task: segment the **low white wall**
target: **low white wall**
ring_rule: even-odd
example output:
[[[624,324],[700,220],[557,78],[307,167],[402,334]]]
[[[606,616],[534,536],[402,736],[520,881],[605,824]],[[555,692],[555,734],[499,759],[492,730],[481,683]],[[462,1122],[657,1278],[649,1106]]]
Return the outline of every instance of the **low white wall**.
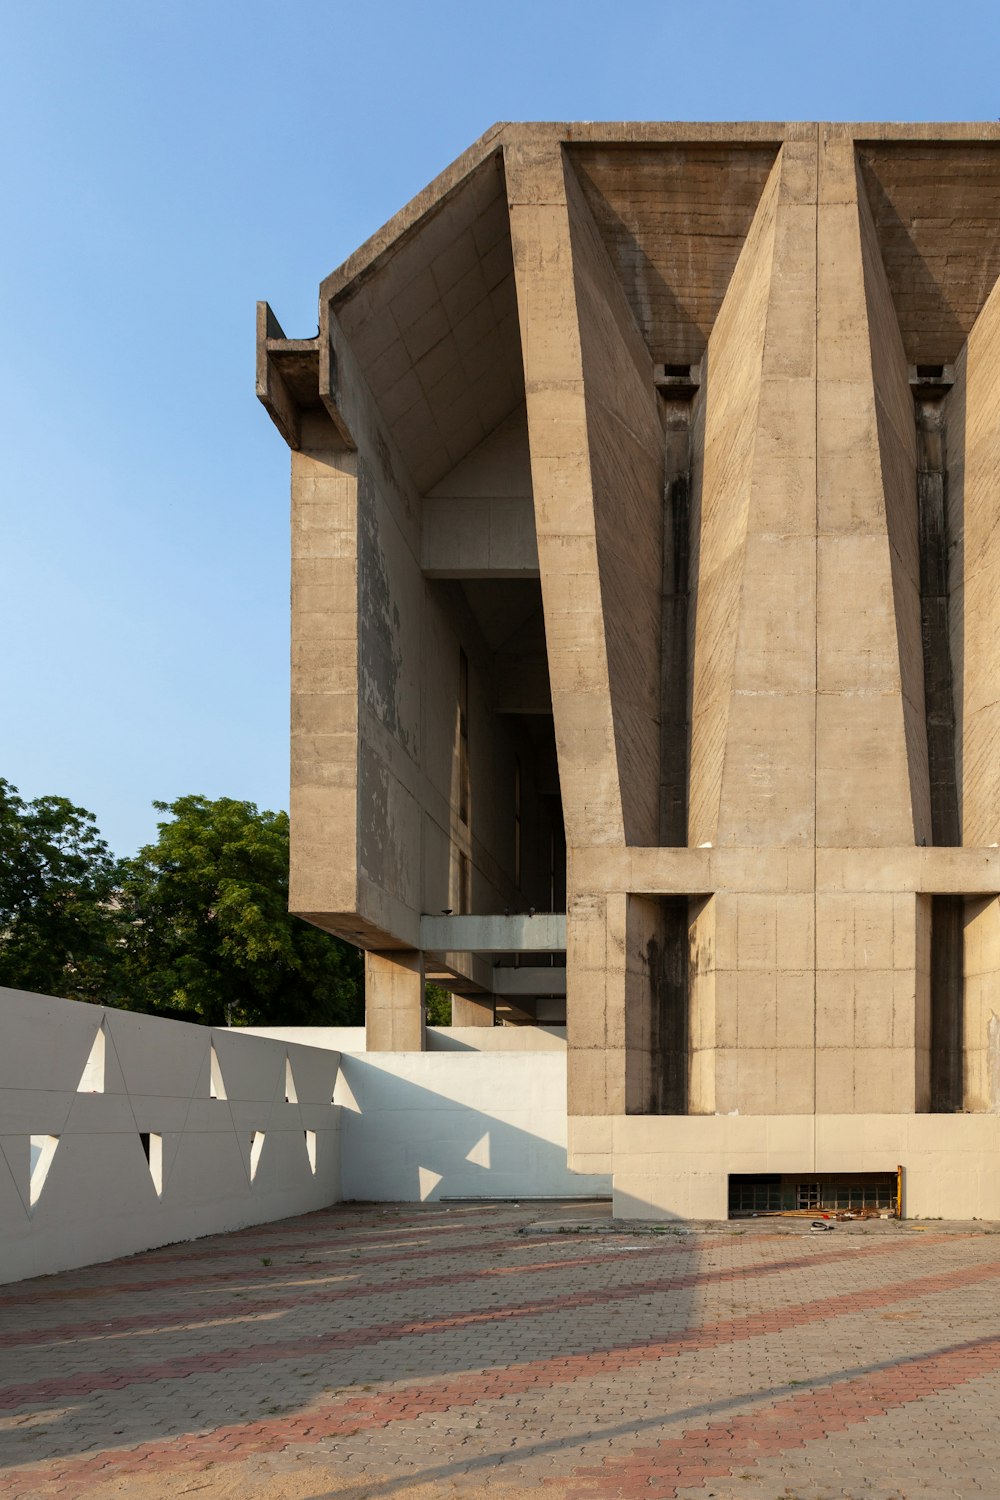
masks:
[[[348,1200],[405,1201],[451,1198],[611,1196],[611,1176],[574,1174],[567,1167],[566,1051],[470,1052],[387,1053],[343,1056],[335,1097],[341,1106],[342,1196]]]
[[[446,1051],[509,1052],[566,1051],[566,1026],[524,1026],[450,1027],[427,1027],[427,1050],[431,1052]],[[281,1040],[292,1040],[354,1054],[367,1052],[365,1027],[292,1026],[247,1028],[246,1033]]]
[[[0,1283],[105,1260],[154,1246],[315,1210],[340,1198],[339,1110],[332,1102],[340,1059],[335,1051],[257,1037],[0,988]],[[296,1102],[286,1102],[286,1064],[290,1069]],[[151,1134],[151,1159],[148,1163],[141,1133]],[[88,1066],[96,1040],[104,1058]],[[212,1047],[217,1061],[213,1098]],[[264,1134],[252,1153],[254,1132]]]

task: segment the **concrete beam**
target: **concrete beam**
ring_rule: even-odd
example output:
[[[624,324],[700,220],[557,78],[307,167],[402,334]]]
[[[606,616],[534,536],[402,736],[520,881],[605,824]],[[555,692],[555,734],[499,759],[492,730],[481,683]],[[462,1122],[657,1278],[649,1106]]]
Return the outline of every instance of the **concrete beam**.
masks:
[[[531,498],[438,498],[424,497],[422,512],[421,566],[425,575],[434,578],[538,578],[539,570],[534,523],[534,510]]]
[[[423,950],[437,953],[448,952],[497,953],[514,952],[562,952],[566,945],[566,915],[561,913],[543,913],[534,915],[422,916],[420,927],[420,945]]]
[[[540,967],[501,967],[493,970],[493,990],[496,995],[507,996],[566,996],[566,969],[562,967]]]

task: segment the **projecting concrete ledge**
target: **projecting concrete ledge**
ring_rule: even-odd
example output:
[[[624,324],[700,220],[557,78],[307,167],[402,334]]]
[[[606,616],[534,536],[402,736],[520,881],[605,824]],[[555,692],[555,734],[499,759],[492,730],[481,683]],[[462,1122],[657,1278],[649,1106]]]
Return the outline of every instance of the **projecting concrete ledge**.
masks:
[[[564,913],[545,913],[533,915],[422,916],[420,926],[420,946],[424,951],[439,952],[503,953],[510,952],[551,952],[564,951],[566,946],[566,917]]]

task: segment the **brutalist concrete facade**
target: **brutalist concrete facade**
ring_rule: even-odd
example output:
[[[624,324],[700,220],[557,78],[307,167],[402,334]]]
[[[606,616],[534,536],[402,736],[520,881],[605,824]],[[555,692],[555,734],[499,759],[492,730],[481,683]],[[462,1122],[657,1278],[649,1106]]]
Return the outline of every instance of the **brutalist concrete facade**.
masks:
[[[265,304],[258,318],[258,392],[293,452],[292,908],[367,950],[369,1046],[419,1048],[427,975],[456,990],[456,1020],[567,1020],[571,1158],[581,1171],[613,1171],[620,1213],[725,1217],[729,1179],[754,1174],[892,1173],[901,1165],[907,1214],[1000,1217],[1000,293],[1000,126],[575,124],[496,126],[320,286],[318,338],[287,340]]]

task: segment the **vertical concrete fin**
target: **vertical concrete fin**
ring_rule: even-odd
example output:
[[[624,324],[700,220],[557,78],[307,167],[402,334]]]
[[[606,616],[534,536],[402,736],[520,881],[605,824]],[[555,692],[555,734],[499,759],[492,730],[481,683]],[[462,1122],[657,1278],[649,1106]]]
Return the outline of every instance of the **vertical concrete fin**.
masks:
[[[818,268],[819,363],[817,372],[818,514],[817,844],[836,847],[912,845],[916,836],[893,571],[866,284],[866,255],[863,244],[854,141],[847,127],[827,126],[821,133]],[[879,354],[880,395],[885,410],[884,427],[899,408],[898,380],[891,382],[889,356],[899,354],[890,340],[888,353]],[[896,515],[902,507],[902,488],[909,482],[911,514],[916,508],[913,465],[906,463],[901,478],[894,477],[891,504]],[[875,341],[883,352],[892,330],[882,326]],[[906,452],[900,436],[895,454],[887,448],[887,461]],[[922,659],[919,635],[913,643],[919,672]]]
[[[997,500],[997,476],[1000,470],[1000,288],[998,282],[978,317],[956,370],[956,384],[948,399],[947,425],[949,456],[950,521],[958,558],[952,570],[962,585],[950,590],[953,665],[955,669],[962,788],[963,844],[986,847],[1000,841],[1000,692],[997,687],[996,648],[1000,633],[1000,507]]]
[[[718,845],[769,846],[812,846],[815,833],[815,526],[816,150],[813,142],[787,142],[777,163],[763,210],[757,275],[768,276],[765,335],[757,385],[746,404],[755,419],[739,598],[724,645],[735,652],[715,841]],[[708,398],[710,411],[720,367],[710,353]],[[748,302],[761,294],[756,285],[746,293]]]
[[[742,591],[750,501],[780,169],[776,165],[768,181],[709,340],[698,403],[704,403],[704,411],[695,415],[696,434],[703,420],[703,445],[695,443],[691,526],[693,631],[689,843],[716,841],[733,687],[740,596]]]
[[[359,677],[357,453],[347,451],[331,423],[311,413],[303,419],[301,450],[292,454],[291,829],[289,909],[302,913],[354,912],[357,904],[358,708]]]
[[[859,163],[856,174],[861,250],[876,422],[888,541],[914,837],[917,842],[933,842],[924,681],[924,648],[921,630],[921,570],[917,494],[916,426],[906,356]]]
[[[626,841],[635,844],[656,844],[659,830],[659,637],[662,581],[663,511],[663,428],[653,377],[652,361],[569,160],[565,166],[573,276],[577,310],[604,633]]]
[[[625,828],[610,691],[584,381],[566,183],[560,145],[554,141],[537,147],[522,143],[505,147],[505,163],[524,373],[537,539],[561,794],[569,845],[624,844]]]

